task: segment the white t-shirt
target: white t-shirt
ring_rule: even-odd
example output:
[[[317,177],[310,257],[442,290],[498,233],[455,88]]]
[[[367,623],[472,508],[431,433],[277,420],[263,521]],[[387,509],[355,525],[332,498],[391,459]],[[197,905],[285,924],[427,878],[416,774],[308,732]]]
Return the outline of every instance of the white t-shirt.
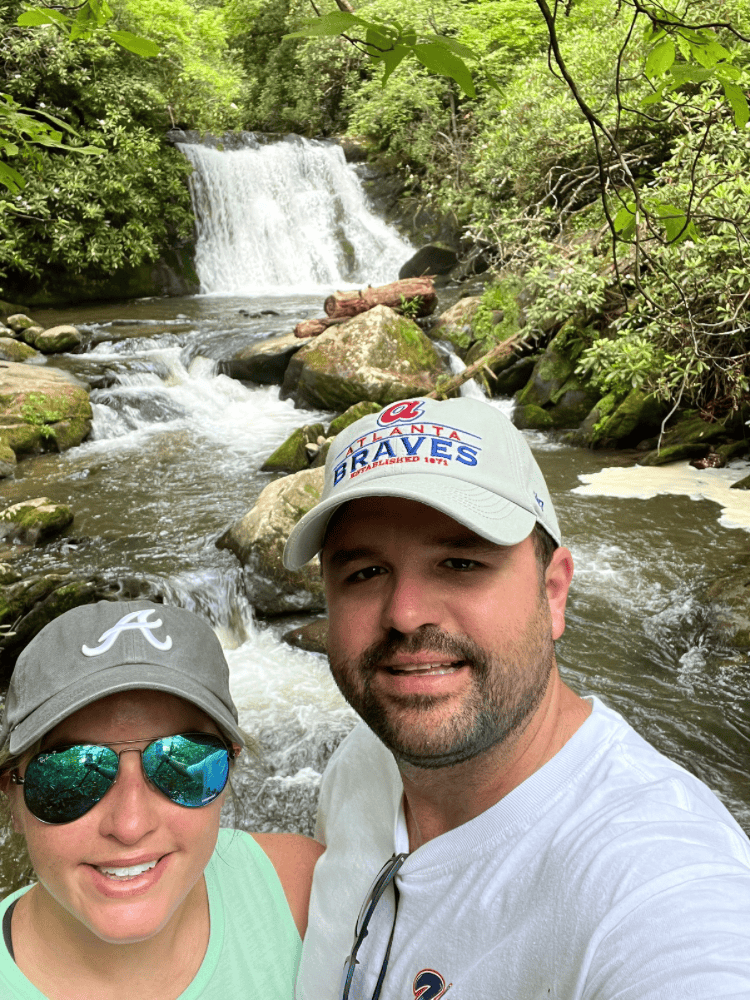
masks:
[[[750,999],[750,841],[716,797],[704,784],[655,750],[616,713],[594,698],[592,714],[552,760],[483,814],[419,847],[407,858],[395,880],[400,894],[392,948],[380,1000],[621,1000],[712,1000],[719,997]],[[297,985],[297,1000],[338,999],[345,959],[351,951],[357,915],[376,874],[391,854],[409,850],[402,804],[403,787],[393,757],[364,724],[359,724],[337,749],[323,777],[316,836],[328,845],[315,870],[308,928]],[[370,1000],[393,926],[394,894],[389,888],[374,912],[352,984],[350,1000]]]

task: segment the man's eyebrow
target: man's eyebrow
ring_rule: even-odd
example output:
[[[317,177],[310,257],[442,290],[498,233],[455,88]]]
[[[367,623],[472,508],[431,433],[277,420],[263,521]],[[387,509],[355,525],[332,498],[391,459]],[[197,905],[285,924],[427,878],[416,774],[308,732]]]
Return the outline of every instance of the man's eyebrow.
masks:
[[[356,547],[358,548],[338,549],[333,552],[326,558],[332,567],[340,567],[348,564],[352,562],[364,559],[372,559],[376,561],[377,557],[374,550],[366,547]]]

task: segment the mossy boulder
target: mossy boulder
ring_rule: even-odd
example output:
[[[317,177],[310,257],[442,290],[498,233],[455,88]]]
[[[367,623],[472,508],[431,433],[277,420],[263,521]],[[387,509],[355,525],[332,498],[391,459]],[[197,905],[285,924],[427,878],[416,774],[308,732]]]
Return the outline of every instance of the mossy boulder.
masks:
[[[493,395],[500,396],[511,396],[523,388],[531,377],[539,356],[534,355],[519,358],[515,355],[510,355],[507,360],[510,363],[503,367],[492,365],[491,368],[495,375],[495,380],[488,380]]]
[[[282,561],[284,546],[295,523],[320,500],[324,479],[324,469],[315,467],[272,482],[261,493],[254,507],[242,518],[230,526],[217,542],[217,547],[230,550],[243,565],[247,596],[254,608],[265,616],[304,611],[322,611],[325,606],[324,590],[317,559],[311,560],[298,571],[290,571],[285,568]]]
[[[22,363],[30,358],[38,356],[38,353],[33,347],[26,343],[9,337],[0,337],[0,359],[18,363]]]
[[[697,411],[687,411],[667,430],[662,439],[662,445],[659,449],[648,452],[641,460],[641,464],[651,466],[665,465],[671,462],[703,458],[718,445],[729,443],[730,434],[721,422],[709,423],[701,418]]]
[[[534,366],[531,377],[525,387],[516,394],[517,404],[544,407],[555,404],[566,390],[566,385],[573,379],[578,358],[586,346],[585,334],[576,325],[573,321],[568,321],[549,344]]]
[[[634,447],[642,441],[658,433],[662,422],[668,411],[668,404],[654,396],[639,389],[633,389],[598,422],[592,431],[590,444],[594,447]]]
[[[44,333],[44,328],[36,324],[26,328],[18,334],[20,339],[29,346],[35,347],[37,337]]]
[[[746,547],[735,555],[728,569],[708,586],[705,593],[707,599],[716,603],[716,623],[730,645],[743,650],[750,650],[750,549]]]
[[[467,350],[474,340],[472,321],[478,310],[482,300],[482,296],[471,296],[461,299],[443,313],[429,331],[429,336],[435,340],[445,340],[452,344],[459,356],[464,357]]]
[[[553,420],[549,412],[541,407],[531,404],[516,405],[512,415],[513,424],[520,429],[539,430],[545,431],[552,429],[554,425]]]
[[[41,497],[17,503],[0,511],[0,535],[24,545],[33,545],[40,541],[46,540],[64,531],[74,520],[73,510],[65,504],[56,503],[45,497]]]
[[[72,608],[97,601],[111,596],[111,588],[98,579],[84,579],[53,574],[49,574],[31,579],[25,579],[0,588],[0,625],[12,626],[12,634],[3,635],[0,639],[0,680],[7,680],[17,657],[34,636],[50,622]]]
[[[296,407],[343,411],[359,401],[370,401],[383,406],[403,398],[426,395],[434,389],[437,378],[444,373],[444,366],[433,345],[416,324],[381,305],[326,331],[301,348],[289,362],[280,395],[282,399],[293,398]]]
[[[76,383],[65,373],[56,369],[8,362],[0,362],[0,439],[18,455],[48,450],[61,451],[79,444],[88,434],[91,427],[92,413],[87,390],[80,384]]]
[[[379,403],[364,401],[350,407],[331,422],[328,428],[327,437],[334,437],[347,427],[362,417],[378,412],[382,408]]]
[[[44,354],[68,352],[82,345],[82,338],[77,329],[71,325],[59,325],[36,334],[33,341],[33,345],[36,349]]]
[[[325,436],[323,424],[318,423],[297,428],[265,461],[261,467],[261,471],[276,471],[297,472],[307,468],[310,463],[311,457],[306,449],[307,444],[318,444],[318,439]]]
[[[0,438],[0,478],[6,478],[14,475],[17,460],[14,451]]]
[[[11,315],[7,316],[6,325],[16,333],[20,333],[31,327],[39,326],[36,321],[24,313],[16,313]]]

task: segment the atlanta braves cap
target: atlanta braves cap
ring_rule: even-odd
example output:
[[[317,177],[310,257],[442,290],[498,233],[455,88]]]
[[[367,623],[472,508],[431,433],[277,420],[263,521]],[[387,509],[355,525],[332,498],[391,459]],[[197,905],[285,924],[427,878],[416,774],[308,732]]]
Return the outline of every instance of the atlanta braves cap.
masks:
[[[326,460],[324,486],[320,502],[295,525],[285,546],[284,565],[297,570],[322,549],[328,522],[339,506],[357,498],[379,496],[398,497],[419,502],[438,510],[495,544],[512,545],[524,540],[538,523],[560,544],[560,530],[545,480],[521,432],[493,404],[465,397],[443,401],[421,398],[399,401],[350,425],[332,441]]]
[[[225,736],[242,746],[245,742],[228,686],[229,670],[219,640],[209,625],[195,614],[184,609],[142,601],[128,602],[101,602],[72,609],[45,626],[19,655],[8,689],[0,735],[0,747],[8,741],[10,754],[20,754],[73,712],[108,695],[134,689],[148,689],[173,694],[195,704],[213,720]]]

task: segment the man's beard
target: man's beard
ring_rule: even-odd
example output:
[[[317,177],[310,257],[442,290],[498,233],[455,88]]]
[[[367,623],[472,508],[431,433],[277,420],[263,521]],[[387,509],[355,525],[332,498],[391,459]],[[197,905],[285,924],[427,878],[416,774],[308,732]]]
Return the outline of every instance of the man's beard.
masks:
[[[418,767],[434,769],[451,766],[470,759],[519,735],[544,697],[555,660],[549,612],[545,601],[528,625],[520,640],[508,645],[504,657],[494,655],[467,637],[451,635],[434,626],[425,626],[409,636],[396,632],[368,647],[354,664],[331,658],[333,676],[344,697],[399,761]],[[389,695],[382,700],[372,686],[377,667],[392,660],[397,654],[410,655],[425,651],[436,654],[436,660],[464,661],[472,673],[471,689],[455,712],[442,722],[431,721],[429,712],[446,699],[429,695]],[[409,713],[407,718],[401,717],[405,709]]]

